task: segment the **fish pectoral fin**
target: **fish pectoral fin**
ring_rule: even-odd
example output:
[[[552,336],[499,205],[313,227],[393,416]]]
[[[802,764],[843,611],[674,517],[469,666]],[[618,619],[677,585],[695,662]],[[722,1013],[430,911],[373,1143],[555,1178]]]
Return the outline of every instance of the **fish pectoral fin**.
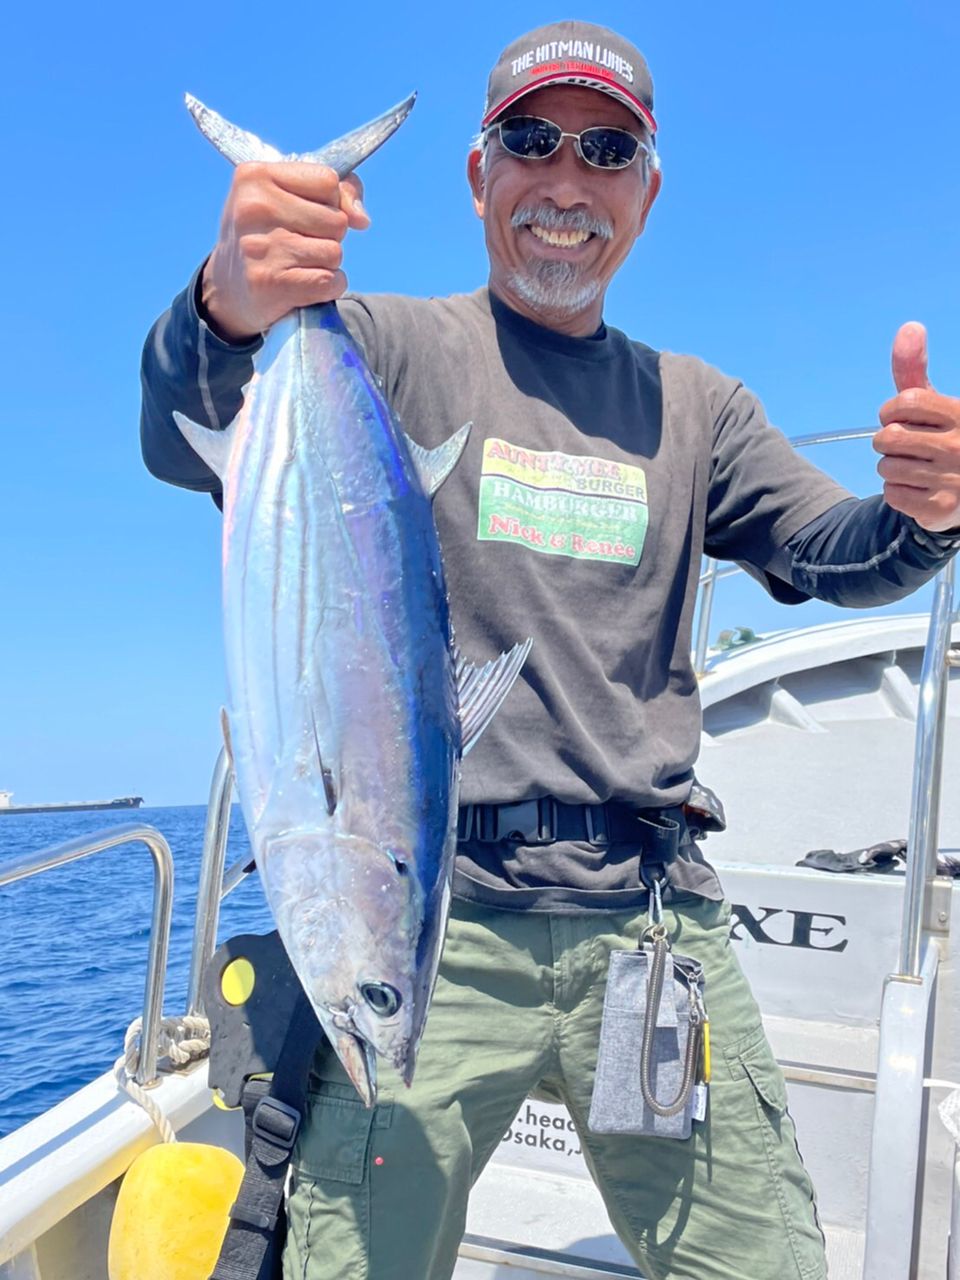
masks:
[[[336,785],[332,769],[325,763],[321,747],[319,730],[317,724],[315,710],[311,706],[311,724],[316,752],[322,780],[328,814],[332,816],[335,811],[338,799]]]
[[[427,449],[418,444],[404,432],[404,437],[412,463],[426,495],[432,497],[450,473],[459,459],[466,444],[472,425],[470,421],[458,430],[443,444],[433,449]]]
[[[174,421],[189,445],[222,481],[226,472],[235,431],[233,423],[221,431],[202,426],[175,410],[173,414]]]
[[[223,155],[235,165],[250,162],[274,162],[284,159],[282,153],[253,134],[240,129],[188,93],[184,97],[187,108],[201,132],[216,148]]]
[[[457,649],[454,654],[461,725],[461,756],[465,756],[475,744],[494,716],[516,680],[531,649],[532,640],[528,638],[497,658],[481,666],[466,662]]]

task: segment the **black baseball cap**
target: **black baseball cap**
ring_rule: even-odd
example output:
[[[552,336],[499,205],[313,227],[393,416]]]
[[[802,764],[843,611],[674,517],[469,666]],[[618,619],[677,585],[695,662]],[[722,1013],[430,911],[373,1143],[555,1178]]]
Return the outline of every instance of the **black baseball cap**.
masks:
[[[549,84],[566,83],[598,89],[621,101],[635,113],[653,134],[658,129],[653,111],[653,83],[645,60],[636,47],[610,29],[587,22],[568,20],[542,26],[515,40],[502,52],[489,77],[485,108],[481,128],[485,128],[527,93]]]

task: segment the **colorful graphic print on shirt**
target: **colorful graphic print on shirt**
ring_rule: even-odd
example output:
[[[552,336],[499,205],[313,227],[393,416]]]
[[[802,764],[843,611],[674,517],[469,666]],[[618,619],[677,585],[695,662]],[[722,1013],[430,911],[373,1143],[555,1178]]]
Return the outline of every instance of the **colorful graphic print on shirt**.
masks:
[[[646,476],[641,467],[595,457],[525,449],[498,438],[487,438],[484,445],[479,494],[478,539],[517,543],[546,554],[638,565],[648,525]]]

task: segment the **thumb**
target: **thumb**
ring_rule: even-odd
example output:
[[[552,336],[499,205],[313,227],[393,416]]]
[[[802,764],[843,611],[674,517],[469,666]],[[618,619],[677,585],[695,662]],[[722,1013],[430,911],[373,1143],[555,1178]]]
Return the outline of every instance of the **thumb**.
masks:
[[[363,185],[360,179],[354,174],[350,174],[341,182],[341,208],[348,218],[348,224],[352,229],[363,230],[370,226],[371,220],[362,202],[363,196]]]
[[[927,375],[927,338],[925,326],[917,322],[908,322],[901,326],[895,337],[892,352],[892,372],[897,391],[901,392],[909,388],[929,388],[930,384]]]

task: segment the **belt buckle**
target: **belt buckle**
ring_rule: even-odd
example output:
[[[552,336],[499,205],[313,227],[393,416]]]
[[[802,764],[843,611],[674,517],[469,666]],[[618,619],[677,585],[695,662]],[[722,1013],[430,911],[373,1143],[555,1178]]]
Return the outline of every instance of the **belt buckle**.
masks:
[[[493,836],[494,840],[510,839],[528,846],[546,845],[555,842],[556,820],[556,807],[552,796],[497,806],[495,810],[494,831]]]
[[[605,808],[602,804],[597,806],[589,805],[584,805],[584,814],[587,837],[590,844],[601,846],[609,845],[610,841]]]
[[[471,804],[462,806],[458,809],[457,835],[458,841],[468,841],[473,838],[474,816],[475,806]]]

